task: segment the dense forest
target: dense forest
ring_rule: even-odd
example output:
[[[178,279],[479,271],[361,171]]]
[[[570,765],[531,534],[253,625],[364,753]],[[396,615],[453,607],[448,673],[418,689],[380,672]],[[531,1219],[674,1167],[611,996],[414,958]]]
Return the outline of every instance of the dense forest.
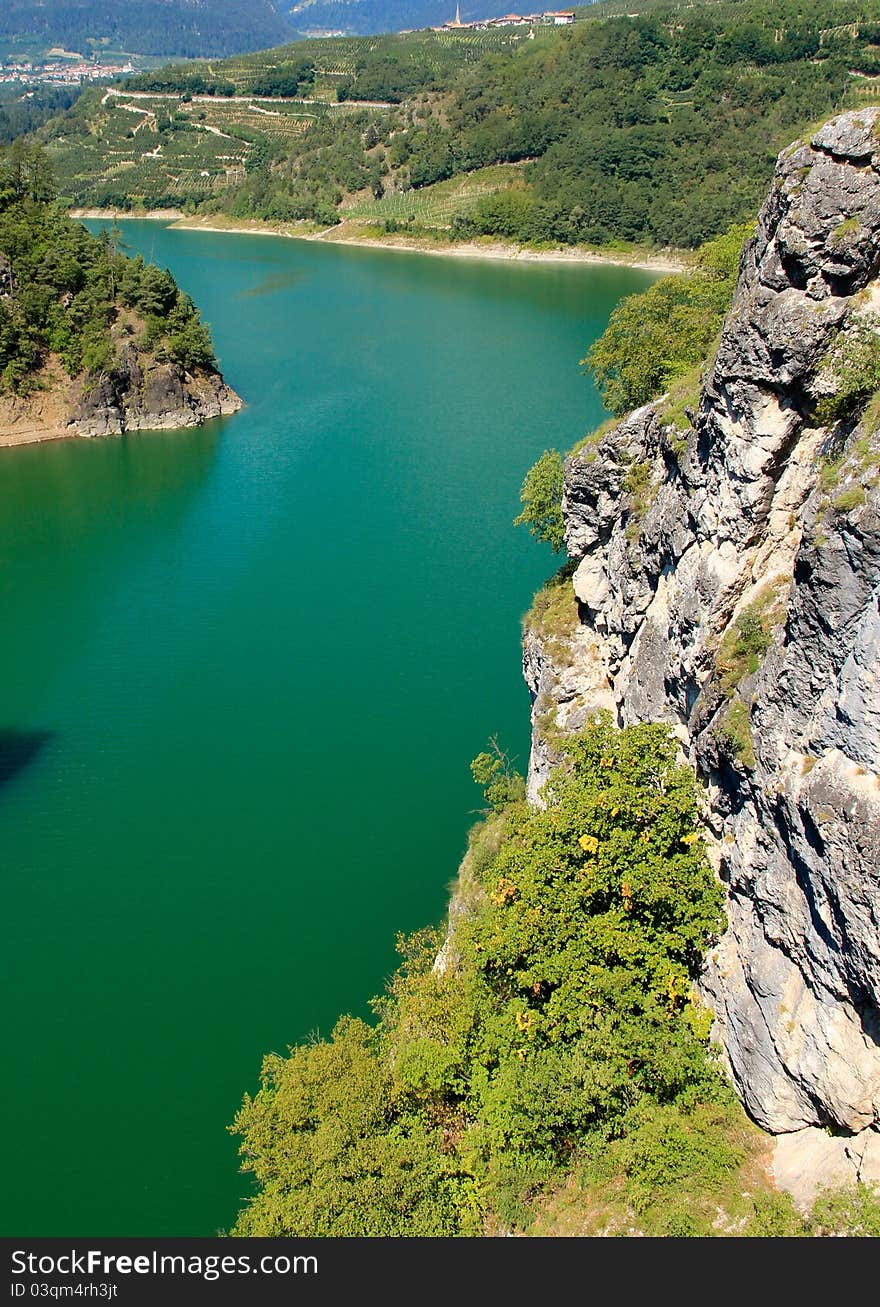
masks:
[[[106,46],[116,51],[172,57],[220,56],[268,47],[290,39],[297,29],[276,8],[271,0],[211,0],[208,6],[198,0],[44,0],[39,5],[30,0],[5,0],[0,13],[0,42],[62,47],[84,53]]]
[[[43,152],[18,141],[0,155],[0,392],[26,393],[40,383],[39,372],[51,355],[71,378],[85,373],[91,376],[112,372],[117,352],[130,339],[157,358],[166,358],[187,369],[215,367],[211,338],[190,298],[181,292],[169,272],[124,255],[117,230],[93,238],[82,225],[69,219],[52,201],[52,176]]]
[[[0,145],[8,144],[16,138],[31,133],[55,115],[70,108],[80,93],[80,87],[39,84],[26,89],[20,84],[0,84]]]
[[[640,16],[584,20],[567,30],[449,35],[416,34],[367,41],[312,42],[228,63],[186,65],[135,80],[134,88],[177,92],[180,99],[156,106],[157,120],[135,134],[136,119],[87,97],[42,133],[60,172],[62,191],[77,202],[129,206],[171,203],[197,211],[324,224],[351,216],[380,226],[432,226],[447,237],[497,236],[519,241],[693,247],[752,216],[778,152],[807,124],[851,103],[869,102],[880,86],[880,1],[774,0],[764,6],[743,0],[677,9],[653,6]],[[310,103],[287,102],[271,120],[263,110],[237,113],[187,101],[211,90],[247,98],[295,93]],[[433,187],[473,176],[473,202],[432,206]],[[481,185],[482,169],[511,166],[504,184]],[[356,101],[382,102],[356,115],[344,108]],[[207,138],[215,127],[226,135],[225,147]]]

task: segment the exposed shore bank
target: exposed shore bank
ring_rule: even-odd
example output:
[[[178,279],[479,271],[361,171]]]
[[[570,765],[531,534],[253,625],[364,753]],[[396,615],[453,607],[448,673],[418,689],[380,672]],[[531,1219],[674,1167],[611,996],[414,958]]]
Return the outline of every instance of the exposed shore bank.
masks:
[[[364,234],[363,226],[349,221],[324,230],[309,230],[296,223],[270,222],[257,219],[225,219],[222,215],[188,216],[179,210],[149,210],[137,213],[93,208],[79,208],[70,210],[70,216],[77,219],[119,220],[130,219],[164,221],[177,228],[236,234],[282,236],[288,238],[463,258],[529,262],[611,265],[630,267],[658,273],[679,272],[688,265],[687,254],[678,251],[640,252],[603,251],[580,246],[534,249],[501,240],[454,242],[396,233],[387,237]]]

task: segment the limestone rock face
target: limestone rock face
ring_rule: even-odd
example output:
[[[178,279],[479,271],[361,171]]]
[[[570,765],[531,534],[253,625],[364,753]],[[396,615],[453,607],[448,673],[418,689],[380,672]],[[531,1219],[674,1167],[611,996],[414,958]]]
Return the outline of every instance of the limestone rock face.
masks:
[[[708,819],[728,896],[728,927],[701,978],[735,1082],[753,1118],[776,1133],[829,1125],[853,1134],[869,1130],[873,1158],[880,1107],[880,434],[870,408],[860,423],[826,403],[847,384],[846,343],[873,334],[880,294],[880,110],[845,113],[780,156],[774,181],[742,260],[736,294],[689,433],[664,424],[662,403],[642,408],[566,460],[563,509],[579,620],[569,641],[548,642],[538,630],[526,631],[525,668],[534,703],[529,793],[537,800],[553,760],[552,730],[575,730],[596,707],[611,707],[620,725],[647,719],[670,722],[706,786]]]

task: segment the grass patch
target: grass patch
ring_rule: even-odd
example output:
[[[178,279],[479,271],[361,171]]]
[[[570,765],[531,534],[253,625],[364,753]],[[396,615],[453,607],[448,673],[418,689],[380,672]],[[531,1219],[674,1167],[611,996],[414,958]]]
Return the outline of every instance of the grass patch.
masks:
[[[767,1136],[749,1121],[738,1103],[702,1104],[690,1111],[671,1105],[641,1111],[625,1138],[611,1140],[577,1162],[569,1182],[541,1203],[529,1234],[534,1236],[713,1237],[753,1233],[757,1215],[772,1203],[774,1196],[766,1171]]]
[[[772,643],[772,629],[783,621],[785,613],[782,592],[787,590],[787,582],[780,580],[762,589],[751,604],[742,611],[725,633],[716,656],[716,673],[724,697],[730,697],[744,677],[757,671],[764,655]]]
[[[860,485],[856,485],[847,489],[833,500],[833,509],[840,514],[845,515],[864,505],[867,497],[864,487]]]
[[[715,732],[718,738],[728,744],[737,760],[749,771],[753,770],[756,764],[753,741],[750,724],[750,714],[747,704],[738,696],[734,696],[719,720]]]
[[[833,393],[822,396],[816,405],[816,420],[823,425],[829,425],[842,418],[851,416],[867,405],[880,389],[880,336],[877,319],[867,318],[851,319],[845,330],[839,332],[819,365],[818,372],[826,374],[833,382]]]
[[[600,425],[588,433],[571,448],[570,455],[574,456],[591,447],[597,446],[603,437],[620,425],[620,419],[612,416],[603,421]]]
[[[652,463],[648,462],[631,462],[623,478],[622,489],[629,499],[627,524],[624,531],[625,537],[631,544],[635,544],[641,535],[642,523],[653,503],[659,490],[660,482],[654,480]]]
[[[880,479],[880,455],[874,438],[880,423],[880,391],[872,396],[854,436],[847,445],[831,452],[821,460],[817,481],[823,497],[813,535],[813,543],[817,548],[827,542],[828,535],[823,526],[823,516],[830,508],[838,515],[847,515],[867,503],[868,492],[876,487]]]
[[[553,651],[558,652],[567,647],[580,624],[580,615],[571,580],[575,565],[569,561],[536,593],[531,607],[523,620],[524,628],[532,632]]]
[[[675,380],[665,398],[658,407],[658,418],[663,425],[672,425],[680,430],[687,431],[692,425],[691,420],[686,410],[696,411],[699,404],[702,385],[704,366],[701,362]]]
[[[833,231],[830,238],[831,244],[835,246],[842,246],[857,238],[861,230],[860,220],[856,215],[841,222]]]

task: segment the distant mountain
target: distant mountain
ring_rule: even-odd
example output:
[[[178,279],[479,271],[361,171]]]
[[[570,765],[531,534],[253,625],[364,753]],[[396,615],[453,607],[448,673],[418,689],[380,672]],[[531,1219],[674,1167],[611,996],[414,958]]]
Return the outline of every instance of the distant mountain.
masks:
[[[290,22],[305,34],[332,32],[358,35],[409,30],[441,25],[455,17],[457,0],[298,0],[288,11]],[[544,5],[528,5],[524,8],[515,6],[511,0],[460,0],[460,17],[462,22],[503,15],[511,11],[529,13],[543,10]]]
[[[291,40],[296,33],[292,22],[276,8],[272,0],[43,0],[39,5],[32,0],[4,0],[0,8],[0,42],[36,44],[47,49],[56,46],[86,54],[103,49],[120,50],[135,54],[176,57],[215,57],[263,49]]]

